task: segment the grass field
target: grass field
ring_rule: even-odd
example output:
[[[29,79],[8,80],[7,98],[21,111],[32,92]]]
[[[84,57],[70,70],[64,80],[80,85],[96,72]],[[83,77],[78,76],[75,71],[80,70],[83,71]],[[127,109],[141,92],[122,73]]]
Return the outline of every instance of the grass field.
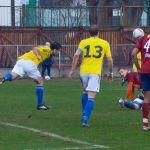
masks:
[[[36,110],[35,84],[30,80],[13,81],[12,83],[8,82],[0,87],[0,150],[63,150],[88,149],[92,150],[101,149],[106,149],[109,147],[110,150],[150,150],[150,141],[149,143],[150,132],[143,132],[141,129],[141,111],[137,111],[126,109],[121,109],[118,104],[118,97],[124,95],[125,87],[121,87],[119,81],[113,81],[111,84],[106,81],[102,81],[101,88],[101,92],[96,96],[95,108],[90,120],[91,128],[82,128],[80,123],[81,117],[80,101],[81,91],[80,80],[74,80],[70,81],[66,80],[55,79],[50,81],[45,82],[45,94],[44,101],[51,108],[47,111],[40,111]]]

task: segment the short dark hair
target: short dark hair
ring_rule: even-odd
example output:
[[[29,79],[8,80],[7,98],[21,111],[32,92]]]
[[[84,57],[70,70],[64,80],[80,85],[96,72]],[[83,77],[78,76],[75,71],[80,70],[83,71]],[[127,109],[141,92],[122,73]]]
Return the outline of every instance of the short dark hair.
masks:
[[[54,41],[50,43],[50,47],[53,51],[53,49],[60,50],[58,49],[62,48],[62,45],[59,43],[55,41]]]
[[[98,35],[98,28],[96,24],[94,24],[89,27],[89,32],[91,36],[95,36]]]
[[[124,67],[120,67],[119,69],[118,67],[118,73],[121,69],[126,70],[128,70]]]

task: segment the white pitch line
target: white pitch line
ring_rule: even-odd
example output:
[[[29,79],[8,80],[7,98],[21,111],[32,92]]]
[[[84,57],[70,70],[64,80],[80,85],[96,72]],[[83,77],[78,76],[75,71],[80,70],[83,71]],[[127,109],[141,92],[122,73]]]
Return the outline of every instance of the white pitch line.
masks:
[[[10,126],[11,127],[23,129],[37,133],[47,136],[55,138],[60,140],[67,141],[74,143],[85,145],[88,145],[89,147],[96,148],[109,148],[108,146],[100,145],[89,143],[88,142],[75,139],[67,137],[66,137],[56,134],[49,132],[45,132],[41,130],[37,129],[24,126],[16,124],[8,123],[9,122],[4,122],[0,121],[0,124],[7,126]]]
[[[83,150],[90,150],[90,149],[99,149],[100,147],[94,147],[94,146],[90,146],[90,147],[72,147],[71,149],[69,146],[68,148],[52,148],[52,149],[49,149],[49,150],[80,150],[83,149]],[[48,149],[47,150],[48,150]]]

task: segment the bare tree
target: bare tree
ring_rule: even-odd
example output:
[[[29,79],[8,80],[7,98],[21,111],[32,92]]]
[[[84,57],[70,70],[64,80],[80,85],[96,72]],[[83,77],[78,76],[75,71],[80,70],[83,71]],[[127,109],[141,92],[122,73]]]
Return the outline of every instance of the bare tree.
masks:
[[[97,11],[96,7],[98,4],[99,0],[98,1],[96,0],[86,0],[87,4],[88,7],[89,5],[89,18],[90,24],[96,24],[97,22]]]
[[[57,6],[70,6],[70,4],[74,1],[72,0],[39,0],[39,5],[42,6],[52,6],[50,7]]]
[[[150,23],[150,0],[145,0],[146,6],[145,10],[147,14],[147,24],[149,27]]]
[[[114,1],[112,0],[86,0],[89,7],[89,16],[90,24],[97,23],[99,27],[103,26],[107,26],[112,25],[113,13],[113,7]],[[122,16],[120,17],[123,17],[122,21],[122,25],[140,25],[141,16],[143,11],[144,3],[144,1],[142,0],[116,0],[115,2],[121,3],[119,4],[125,9],[121,9],[121,11],[123,10]],[[91,8],[94,7],[96,8]],[[137,7],[134,7],[135,6]]]
[[[98,18],[97,23],[99,27],[105,26],[109,26],[112,25],[113,8],[113,0],[100,0],[98,6]]]
[[[127,26],[132,25],[136,26],[140,25],[140,22],[142,14],[144,7],[144,1],[142,0],[122,0],[122,3],[121,3],[124,9],[123,10],[123,20],[122,24],[123,23],[122,25],[126,25]]]

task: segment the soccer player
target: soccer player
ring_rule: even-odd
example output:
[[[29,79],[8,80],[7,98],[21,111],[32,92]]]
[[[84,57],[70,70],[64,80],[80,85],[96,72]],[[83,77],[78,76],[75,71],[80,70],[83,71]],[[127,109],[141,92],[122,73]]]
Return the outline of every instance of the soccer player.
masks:
[[[101,73],[103,61],[104,56],[106,56],[108,62],[109,74],[109,79],[112,80],[113,74],[113,61],[111,55],[110,47],[108,42],[98,37],[98,27],[95,25],[91,25],[91,28],[90,26],[89,31],[90,37],[86,39],[81,40],[81,41],[76,52],[75,53],[73,58],[72,67],[69,73],[69,77],[70,79],[75,72],[80,56],[82,56],[82,60],[80,66],[80,76],[82,84],[83,90],[81,102],[82,102],[82,126],[85,127],[89,127],[89,119],[94,108],[94,104],[96,93],[97,92],[99,92],[100,85]]]
[[[37,104],[37,109],[40,110],[47,110],[48,108],[47,106],[43,104],[44,89],[43,84],[43,80],[40,73],[38,69],[38,65],[43,61],[51,55],[49,54],[57,53],[56,49],[57,50],[58,50],[62,47],[61,46],[58,42],[52,42],[50,46],[45,46],[33,47],[32,50],[26,53],[19,57],[14,67],[11,72],[12,73],[6,73],[5,75],[0,82],[0,84],[2,84],[6,81],[11,81],[15,79],[19,76],[22,77],[26,74],[36,82],[37,86],[36,86]]]
[[[135,39],[137,43],[140,39],[141,38],[144,36],[144,31],[142,29],[138,28],[134,30],[133,32],[133,36]],[[138,63],[140,66],[141,68],[141,53],[140,51],[137,55]],[[136,72],[137,72],[137,69],[135,64],[133,62],[133,71]]]
[[[150,129],[148,125],[149,125],[148,121],[149,111],[150,93],[150,34],[143,36],[136,45],[134,49],[133,50],[132,54],[134,62],[137,68],[139,73],[140,73],[140,77],[142,85],[142,87],[144,94],[144,101],[142,105],[143,122],[143,129],[144,131],[148,131]],[[141,69],[138,63],[137,55],[139,51],[140,53],[141,51],[141,60],[142,62]]]
[[[141,55],[140,51],[137,55],[138,62],[141,68]],[[133,62],[133,71],[136,72],[137,72],[137,69],[135,64]]]
[[[122,108],[126,107],[130,109],[138,110],[141,109],[143,101],[144,101],[144,99],[143,95],[139,95],[138,97],[133,100],[133,102],[130,101],[125,99],[120,98],[119,101],[120,107]]]
[[[137,72],[131,72],[128,70],[124,68],[119,68],[118,71],[119,73],[122,78],[126,79],[126,80],[128,83],[127,89],[125,97],[126,101],[127,100],[133,101],[134,99],[134,94],[135,88],[141,89],[141,84],[139,76]]]

